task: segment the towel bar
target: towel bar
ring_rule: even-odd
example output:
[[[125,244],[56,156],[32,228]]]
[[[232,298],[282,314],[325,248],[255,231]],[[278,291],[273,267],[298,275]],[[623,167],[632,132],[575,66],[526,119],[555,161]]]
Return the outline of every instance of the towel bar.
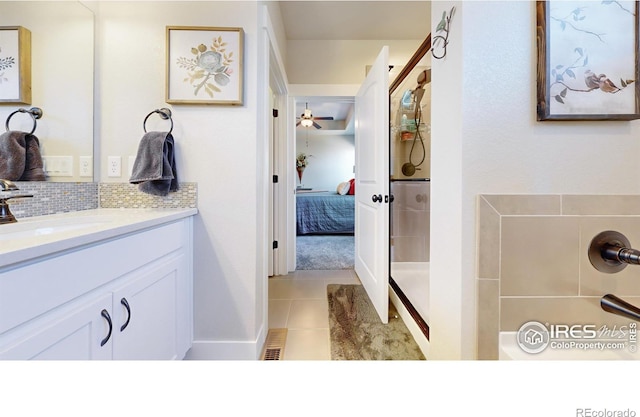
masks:
[[[143,122],[143,129],[145,133],[147,133],[146,126],[146,122],[149,117],[154,113],[158,113],[160,117],[164,120],[169,120],[171,124],[170,128],[169,133],[171,133],[173,128],[173,121],[171,117],[172,113],[170,109],[166,108],[161,108],[163,109],[158,109],[154,110],[148,114],[145,118]]]
[[[12,116],[18,113],[28,113],[31,117],[33,121],[33,127],[30,134],[34,134],[37,124],[36,120],[41,118],[43,114],[42,109],[37,107],[33,107],[29,110],[21,108],[11,113],[7,118],[5,125],[6,131],[9,131],[9,122]]]

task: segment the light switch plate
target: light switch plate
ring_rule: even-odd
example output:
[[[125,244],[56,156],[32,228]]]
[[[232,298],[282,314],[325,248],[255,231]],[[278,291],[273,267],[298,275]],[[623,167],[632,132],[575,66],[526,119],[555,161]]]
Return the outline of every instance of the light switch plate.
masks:
[[[43,166],[45,174],[50,177],[66,177],[73,176],[73,156],[43,156]]]

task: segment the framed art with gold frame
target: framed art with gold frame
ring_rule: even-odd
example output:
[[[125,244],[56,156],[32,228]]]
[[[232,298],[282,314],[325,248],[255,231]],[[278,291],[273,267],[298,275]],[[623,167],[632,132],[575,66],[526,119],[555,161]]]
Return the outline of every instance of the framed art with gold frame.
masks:
[[[31,32],[27,29],[21,26],[2,26],[0,29],[0,103],[31,104],[32,97],[31,90]]]
[[[201,27],[167,26],[166,31],[167,52],[166,69],[166,102],[170,104],[198,104],[243,105],[243,43],[244,33],[242,28],[232,27]]]

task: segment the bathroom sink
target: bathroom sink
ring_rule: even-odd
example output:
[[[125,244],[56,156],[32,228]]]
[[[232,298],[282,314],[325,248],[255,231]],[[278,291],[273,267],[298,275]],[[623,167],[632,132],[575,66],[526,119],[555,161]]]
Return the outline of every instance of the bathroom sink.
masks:
[[[0,241],[5,241],[28,238],[34,238],[42,236],[66,232],[99,226],[102,226],[109,223],[112,219],[102,216],[81,216],[76,218],[52,219],[32,221],[26,220],[22,222],[0,225]]]

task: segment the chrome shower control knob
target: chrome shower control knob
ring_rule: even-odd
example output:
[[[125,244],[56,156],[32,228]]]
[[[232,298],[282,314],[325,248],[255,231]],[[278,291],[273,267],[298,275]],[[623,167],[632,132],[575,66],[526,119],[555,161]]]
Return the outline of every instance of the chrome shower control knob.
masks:
[[[588,250],[588,254],[590,262],[598,271],[606,273],[615,273],[621,271],[629,264],[633,264],[640,265],[640,251],[631,248],[629,240],[623,235],[616,231],[604,231],[595,236],[592,240]]]

